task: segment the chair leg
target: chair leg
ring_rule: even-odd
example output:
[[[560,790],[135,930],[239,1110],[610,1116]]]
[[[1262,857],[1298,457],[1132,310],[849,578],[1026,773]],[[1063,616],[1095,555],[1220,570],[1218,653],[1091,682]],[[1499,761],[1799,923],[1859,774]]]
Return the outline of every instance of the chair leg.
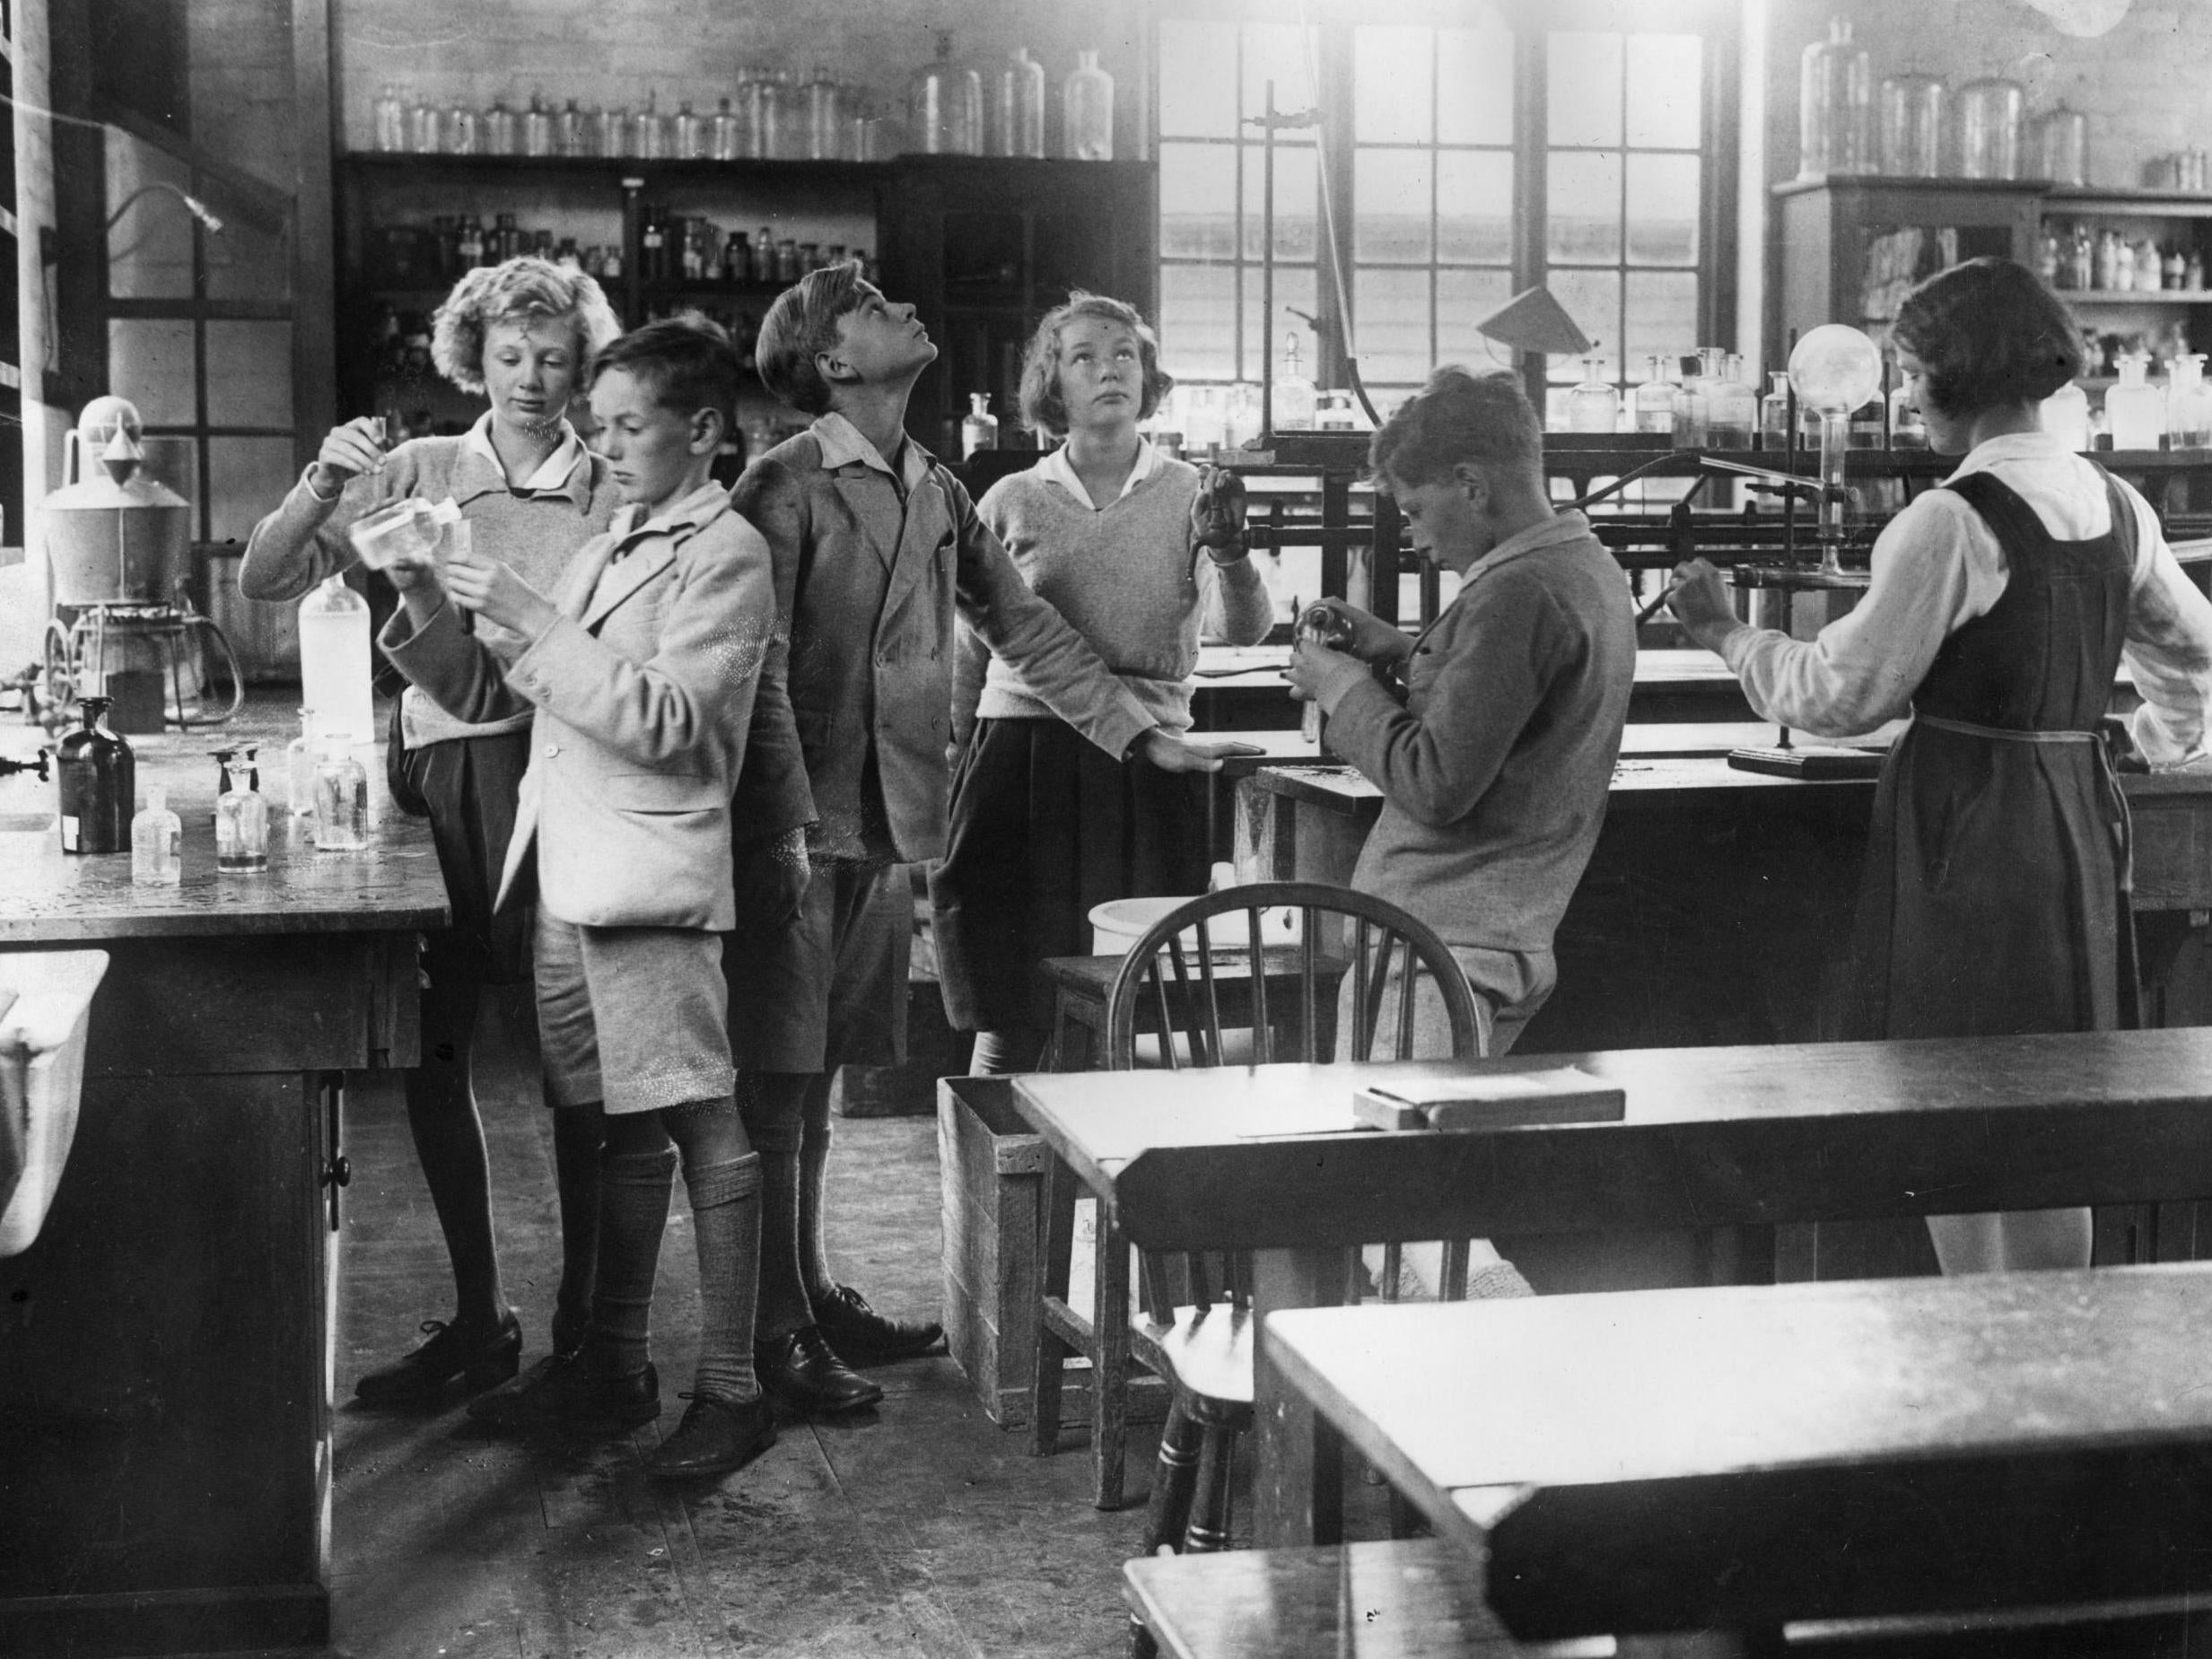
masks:
[[[1073,1174],[1058,1158],[1048,1158],[1039,1217],[1040,1245],[1040,1305],[1036,1312],[1036,1344],[1029,1400],[1032,1455],[1048,1455],[1058,1450],[1064,1366],[1073,1351],[1042,1316],[1042,1297],[1056,1297],[1065,1302],[1070,1282],[1077,1183]]]
[[[1150,1497],[1142,1550],[1147,1557],[1157,1553],[1162,1546],[1177,1552],[1183,1546],[1192,1508],[1203,1429],[1178,1399],[1172,1402],[1162,1430],[1156,1474]]]
[[[1123,1506],[1130,1358],[1129,1307],[1130,1297],[1129,1246],[1123,1235],[1107,1220],[1102,1201],[1096,1230],[1093,1323],[1097,1349],[1092,1356],[1092,1440],[1095,1506],[1107,1511]]]
[[[1237,1440],[1248,1421],[1248,1413],[1237,1407],[1225,1411],[1212,1402],[1201,1400],[1196,1412],[1202,1428],[1195,1494],[1185,1536],[1185,1553],[1217,1553],[1228,1550],[1231,1519],[1231,1484]]]

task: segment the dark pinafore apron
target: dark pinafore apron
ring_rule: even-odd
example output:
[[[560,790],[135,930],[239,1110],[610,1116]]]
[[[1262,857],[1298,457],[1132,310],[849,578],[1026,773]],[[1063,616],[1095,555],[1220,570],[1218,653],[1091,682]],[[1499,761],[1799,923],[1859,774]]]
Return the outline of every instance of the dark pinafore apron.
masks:
[[[2107,707],[2123,642],[2136,541],[2131,507],[2108,478],[2113,528],[2089,541],[2059,542],[2020,496],[1985,471],[1950,485],[1993,529],[2007,556],[2008,582],[1994,607],[1950,635],[1913,698],[1914,720],[1891,753],[1880,780],[1857,916],[1849,1035],[1859,1038],[2002,1035],[2126,1028],[2138,1024],[2137,968],[2129,904],[2129,814],[2096,728]]]

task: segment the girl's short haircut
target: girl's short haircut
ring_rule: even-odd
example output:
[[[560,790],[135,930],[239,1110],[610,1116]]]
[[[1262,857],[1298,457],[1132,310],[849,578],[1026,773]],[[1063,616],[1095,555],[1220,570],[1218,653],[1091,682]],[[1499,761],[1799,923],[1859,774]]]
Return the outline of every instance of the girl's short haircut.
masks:
[[[541,317],[571,321],[575,334],[577,381],[582,384],[595,354],[621,333],[621,326],[597,280],[581,271],[564,268],[536,257],[520,257],[468,272],[456,284],[433,316],[433,362],[443,376],[464,391],[481,396],[486,390],[482,368],[485,336],[492,325]]]
[[[1423,388],[1390,415],[1371,440],[1368,469],[1377,486],[1387,491],[1398,483],[1415,486],[1444,477],[1457,464],[1543,472],[1542,424],[1517,378],[1506,372],[1475,376],[1461,366],[1445,366],[1435,371]]]
[[[2078,326],[2063,304],[2027,266],[2007,258],[1980,257],[1937,273],[1913,288],[1902,301],[1890,333],[1893,342],[1918,358],[1927,371],[1925,389],[1939,413],[1956,417],[1995,406],[2040,402],[2084,372],[2084,358]]]
[[[831,407],[831,389],[817,369],[816,356],[837,349],[839,319],[859,309],[864,299],[859,265],[848,261],[811,272],[776,298],[761,323],[756,341],[756,367],[765,387],[790,406],[810,415],[821,415]]]
[[[587,383],[594,385],[604,373],[615,369],[625,370],[649,387],[656,403],[686,418],[702,409],[712,409],[721,414],[725,432],[733,431],[743,361],[724,328],[695,310],[673,318],[656,320],[619,336],[595,355]]]
[[[1059,345],[1062,331],[1080,320],[1097,320],[1128,327],[1138,341],[1143,380],[1138,419],[1150,418],[1176,381],[1158,366],[1158,337],[1135,308],[1120,300],[1075,289],[1067,302],[1045,313],[1025,350],[1019,395],[1021,418],[1030,429],[1054,438],[1065,438],[1069,421],[1060,383]]]

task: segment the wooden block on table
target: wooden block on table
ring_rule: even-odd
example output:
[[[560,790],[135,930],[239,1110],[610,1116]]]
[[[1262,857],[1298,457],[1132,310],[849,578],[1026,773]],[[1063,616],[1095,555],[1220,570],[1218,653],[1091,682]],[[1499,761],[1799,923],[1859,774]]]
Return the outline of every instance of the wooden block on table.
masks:
[[[1577,1069],[1563,1067],[1536,1071],[1483,1075],[1401,1078],[1360,1090],[1354,1099],[1354,1117],[1360,1123],[1387,1130],[1475,1131],[1519,1125],[1620,1121],[1626,1115],[1624,1089]]]

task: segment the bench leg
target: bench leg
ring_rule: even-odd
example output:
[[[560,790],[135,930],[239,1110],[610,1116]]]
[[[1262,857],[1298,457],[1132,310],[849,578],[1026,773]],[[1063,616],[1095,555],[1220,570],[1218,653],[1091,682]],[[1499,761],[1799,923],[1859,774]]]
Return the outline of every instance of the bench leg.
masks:
[[[1072,1173],[1057,1157],[1048,1158],[1039,1215],[1040,1303],[1036,1314],[1037,1327],[1030,1398],[1032,1455],[1048,1455],[1058,1450],[1064,1366],[1073,1350],[1043,1315],[1043,1298],[1065,1299],[1069,1289],[1077,1183]]]
[[[1097,1347],[1092,1358],[1092,1439],[1095,1506],[1107,1511],[1123,1506],[1130,1358],[1129,1314],[1129,1245],[1116,1226],[1108,1223],[1102,1201],[1096,1230],[1095,1291],[1092,1323]]]

